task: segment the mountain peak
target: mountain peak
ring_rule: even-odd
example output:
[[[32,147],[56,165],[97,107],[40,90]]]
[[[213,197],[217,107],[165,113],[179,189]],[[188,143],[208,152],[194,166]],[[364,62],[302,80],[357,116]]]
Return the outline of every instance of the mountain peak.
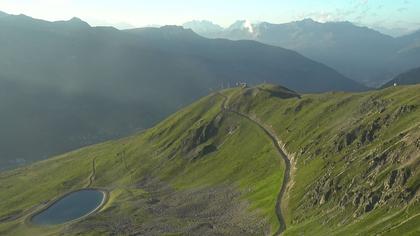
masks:
[[[147,35],[153,35],[155,36],[168,38],[175,39],[184,39],[182,40],[188,39],[195,38],[200,36],[190,29],[185,29],[184,27],[175,25],[168,25],[158,28],[142,28],[126,30],[129,32],[140,33]]]
[[[199,33],[211,33],[223,31],[223,27],[212,22],[207,20],[192,20],[194,21],[190,21],[183,24],[183,27],[187,29],[191,29],[195,32]]]
[[[72,25],[74,25],[86,27],[90,27],[90,25],[88,23],[77,17],[74,17],[70,19],[71,20],[66,21]]]
[[[160,27],[160,29],[165,31],[169,33],[175,33],[173,34],[184,33],[191,33],[192,31],[191,29],[187,29],[182,26],[172,25],[168,25]]]
[[[299,21],[294,22],[301,25],[303,25],[312,26],[320,24],[323,24],[319,22],[314,20],[311,18],[306,18]]]
[[[310,23],[317,23],[317,21],[316,21],[311,18],[303,18],[305,19],[301,20],[301,22]]]
[[[81,18],[75,17],[73,17],[68,21],[73,22],[85,22],[80,19]]]
[[[10,15],[4,12],[0,11],[0,17],[4,17]]]

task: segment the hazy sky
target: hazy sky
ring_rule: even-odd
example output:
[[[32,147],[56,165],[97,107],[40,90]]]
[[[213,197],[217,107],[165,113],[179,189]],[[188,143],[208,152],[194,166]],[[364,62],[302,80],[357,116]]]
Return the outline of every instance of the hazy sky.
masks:
[[[420,28],[420,0],[281,0],[111,0],[0,0],[0,10],[8,13],[17,14],[22,13],[37,18],[52,20],[63,20],[76,16],[94,25],[113,25],[119,27],[174,24],[180,24],[195,19],[207,19],[224,26],[228,25],[239,19],[247,19],[253,21],[266,21],[276,23],[282,23],[309,17],[319,21],[330,21],[345,20],[379,29],[384,28],[393,29],[395,32]]]

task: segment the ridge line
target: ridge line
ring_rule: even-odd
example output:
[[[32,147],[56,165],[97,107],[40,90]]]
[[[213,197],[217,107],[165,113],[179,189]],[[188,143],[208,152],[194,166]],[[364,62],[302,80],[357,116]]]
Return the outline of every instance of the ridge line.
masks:
[[[269,137],[280,155],[285,164],[285,172],[283,178],[282,185],[277,197],[276,206],[276,213],[278,220],[280,224],[279,228],[274,235],[281,235],[286,229],[286,224],[283,209],[282,208],[285,195],[290,183],[291,167],[291,163],[294,158],[288,157],[290,156],[286,150],[284,150],[284,143],[280,140],[272,129],[267,127],[260,120],[255,117],[251,117],[250,115],[237,111],[229,109],[226,104],[228,97],[219,92],[216,93],[225,99],[222,104],[222,111],[229,112],[236,114],[252,122],[262,129]]]

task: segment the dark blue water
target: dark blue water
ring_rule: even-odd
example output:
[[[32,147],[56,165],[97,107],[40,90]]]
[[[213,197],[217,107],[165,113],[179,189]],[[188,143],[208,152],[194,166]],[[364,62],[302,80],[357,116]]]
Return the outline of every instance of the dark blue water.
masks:
[[[101,191],[95,190],[79,190],[81,191],[74,192],[64,197],[56,202],[48,208],[34,216],[32,220],[33,223],[41,225],[52,225],[61,224],[73,220],[77,219],[86,215],[90,213],[98,207],[99,207],[103,200],[105,196]]]

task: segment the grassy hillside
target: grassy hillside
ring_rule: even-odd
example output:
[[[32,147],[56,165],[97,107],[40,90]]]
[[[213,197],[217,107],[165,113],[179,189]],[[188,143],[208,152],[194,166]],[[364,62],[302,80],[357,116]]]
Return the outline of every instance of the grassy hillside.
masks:
[[[420,139],[420,86],[408,86],[363,93],[331,93],[299,96],[293,92],[279,86],[264,85],[250,89],[233,89],[213,94],[176,113],[158,125],[142,133],[123,139],[92,146],[12,171],[0,173],[0,234],[13,235],[43,234],[48,235],[64,234],[100,235],[104,233],[122,234],[178,235],[188,233],[196,234],[265,235],[274,234],[280,227],[276,203],[280,204],[286,224],[285,235],[349,235],[360,234],[415,235],[419,233],[418,223],[420,210],[418,189],[419,185]],[[70,224],[51,227],[41,227],[30,224],[28,217],[50,201],[69,191],[87,187],[94,160],[96,170],[91,187],[109,190],[109,200],[99,212],[83,220]],[[275,134],[291,163],[290,173],[286,171],[285,165],[269,134]],[[279,197],[285,174],[290,174],[285,195]]]
[[[104,232],[125,233],[132,232],[158,234],[163,233],[201,232],[207,229],[224,234],[261,234],[276,230],[278,226],[275,210],[276,198],[281,185],[282,174],[281,169],[282,164],[268,138],[257,126],[232,114],[221,114],[222,96],[214,95],[204,99],[172,116],[162,123],[144,133],[123,139],[86,148],[21,169],[1,174],[0,198],[5,200],[0,203],[1,220],[0,233],[7,234],[27,234],[34,230],[53,235],[58,232],[73,233],[83,232],[98,233]],[[41,228],[24,223],[25,217],[35,209],[41,207],[43,202],[66,192],[86,186],[92,167],[93,158],[96,164],[96,175],[92,186],[107,189],[110,193],[110,201],[99,214],[85,221],[76,223],[70,227]]]
[[[289,153],[293,153],[292,183],[285,201],[289,226],[285,235],[299,235],[303,234],[318,235],[372,235],[376,234],[399,235],[417,235],[420,230],[418,224],[420,209],[419,199],[420,125],[420,104],[419,85],[387,89],[379,91],[358,94],[340,93],[330,93],[318,95],[305,95],[299,100],[293,99],[281,100],[257,89],[238,94],[237,102],[230,106],[257,117],[263,122],[271,126],[285,145]]]

